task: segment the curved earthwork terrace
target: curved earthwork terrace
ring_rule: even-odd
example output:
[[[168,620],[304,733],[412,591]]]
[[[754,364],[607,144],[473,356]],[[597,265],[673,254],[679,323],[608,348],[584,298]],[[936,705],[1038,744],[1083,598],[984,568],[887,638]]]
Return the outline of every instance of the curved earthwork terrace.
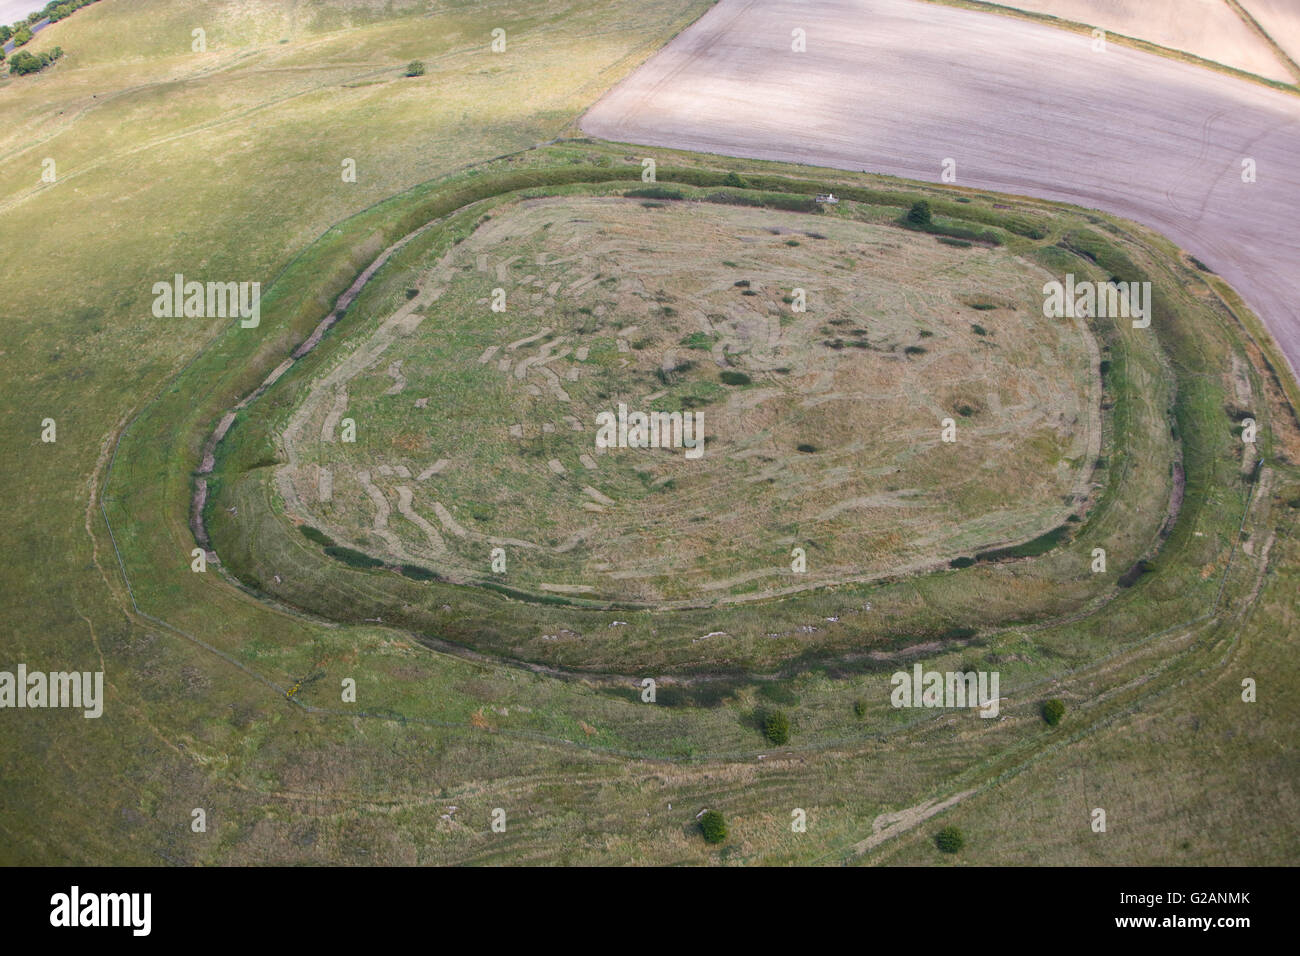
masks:
[[[1251,386],[1239,360],[1198,381],[1195,405],[1180,388],[1180,368],[1199,335],[1226,335],[1192,268],[1102,219],[1048,203],[877,189],[843,173],[836,206],[813,203],[814,181],[752,173],[744,182],[686,164],[647,188],[600,164],[547,185],[475,183],[473,200],[447,205],[396,248],[348,305],[342,320],[238,409],[231,432],[217,446],[204,517],[212,548],[245,585],[277,601],[333,620],[382,620],[436,643],[546,664],[613,673],[737,670],[940,646],[1032,620],[1037,628],[1112,605],[1176,536],[1182,546],[1209,544],[1173,532],[1198,504],[1183,493],[1214,456],[1235,474],[1242,466],[1227,412],[1251,405]],[[1044,318],[1043,285],[1069,273],[1079,281],[1146,280],[1154,284],[1152,328],[1106,317]],[[636,411],[702,414],[703,453],[688,458],[688,448],[597,447],[599,414]],[[922,229],[905,222],[911,200],[929,195],[935,219]],[[1200,415],[1220,422],[1198,430],[1189,455],[1187,423]],[[1107,551],[1106,573],[1092,570],[1097,547]]]

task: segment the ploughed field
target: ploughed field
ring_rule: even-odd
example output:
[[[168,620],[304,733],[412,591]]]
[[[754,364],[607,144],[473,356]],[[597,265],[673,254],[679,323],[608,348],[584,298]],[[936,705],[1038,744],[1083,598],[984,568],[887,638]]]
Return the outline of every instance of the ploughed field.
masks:
[[[1088,512],[1101,442],[1099,349],[1084,319],[1044,318],[1042,287],[1053,275],[1003,247],[952,246],[838,209],[822,216],[711,203],[662,202],[608,195],[522,199],[499,207],[451,250],[433,249],[406,270],[404,298],[362,338],[324,364],[280,430],[275,491],[288,518],[376,561],[460,583],[498,582],[520,593],[656,606],[743,600],[941,566],[966,553],[1030,540]]]

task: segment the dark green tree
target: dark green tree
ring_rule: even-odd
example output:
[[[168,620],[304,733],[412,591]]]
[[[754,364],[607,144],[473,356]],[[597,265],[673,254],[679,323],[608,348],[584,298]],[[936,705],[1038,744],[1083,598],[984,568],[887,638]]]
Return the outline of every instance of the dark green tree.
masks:
[[[772,744],[781,745],[788,743],[790,734],[790,720],[783,710],[772,710],[765,714],[763,722],[764,735]]]
[[[43,65],[40,59],[28,51],[22,50],[15,53],[10,61],[10,74],[24,75],[39,71]]]
[[[700,820],[700,828],[707,843],[716,844],[723,842],[728,834],[726,823],[723,814],[717,810],[707,810]]]

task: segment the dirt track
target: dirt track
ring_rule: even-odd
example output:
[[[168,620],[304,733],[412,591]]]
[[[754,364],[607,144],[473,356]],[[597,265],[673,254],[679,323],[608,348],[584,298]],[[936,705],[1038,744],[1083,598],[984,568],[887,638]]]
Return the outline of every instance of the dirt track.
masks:
[[[1296,371],[1300,364],[1300,98],[1193,66],[1111,44],[1104,53],[1093,52],[1090,38],[1024,21],[908,0],[724,0],[595,105],[580,122],[586,133],[610,140],[870,171],[938,182],[945,157],[957,161],[957,184],[1068,201],[1133,218],[1173,238],[1230,282],[1265,321]],[[806,30],[807,52],[791,52],[791,30]],[[1242,159],[1255,160],[1258,181],[1242,183]]]

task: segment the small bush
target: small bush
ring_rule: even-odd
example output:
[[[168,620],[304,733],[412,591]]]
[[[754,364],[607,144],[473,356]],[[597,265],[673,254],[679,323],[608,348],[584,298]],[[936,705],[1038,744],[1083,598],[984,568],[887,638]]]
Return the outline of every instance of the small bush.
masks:
[[[982,325],[976,324],[972,324],[971,329],[974,334],[981,336],[987,336],[988,334],[987,330]]]
[[[325,547],[325,554],[353,567],[366,569],[381,567],[383,562],[361,552],[342,546],[333,545]]]
[[[414,580],[421,581],[429,581],[436,580],[438,576],[433,572],[425,568],[418,566],[406,564],[401,564],[398,569],[401,574]]]
[[[972,566],[977,563],[975,558],[967,556],[963,556],[951,560],[949,563],[951,568],[958,569]]]
[[[911,345],[913,346],[908,346],[904,349],[904,353],[908,355],[917,355],[926,353],[927,349],[921,346]]]
[[[816,446],[806,443],[801,443],[797,445],[797,450],[802,453],[810,454],[817,452]]]
[[[659,186],[624,191],[624,198],[640,198],[666,200],[680,200],[684,198],[680,190],[671,189]]]
[[[709,810],[704,813],[700,821],[700,829],[707,843],[716,844],[723,842],[727,837],[728,833],[725,819],[721,811]]]
[[[1154,566],[1148,561],[1144,559],[1138,561],[1122,574],[1117,581],[1117,586],[1125,588],[1132,587],[1145,574],[1154,570]]]
[[[729,187],[740,188],[744,188],[748,185],[736,172],[729,172],[723,181],[723,185]]]
[[[971,248],[974,244],[967,240],[944,236],[938,236],[937,241],[943,244],[959,248]]]
[[[853,711],[856,717],[861,718],[865,716],[867,708],[865,702],[861,699],[854,700]]]
[[[927,225],[931,224],[932,218],[931,210],[928,201],[924,200],[919,200],[913,204],[906,217],[908,222],[914,225]]]
[[[406,77],[413,77],[425,75],[425,66],[422,61],[414,60],[407,65],[405,73]]]
[[[961,830],[954,826],[946,826],[936,834],[935,843],[938,849],[943,853],[954,854],[960,851],[965,846],[965,838]]]
[[[1041,709],[1043,719],[1050,726],[1056,727],[1063,718],[1066,709],[1064,703],[1059,699],[1051,699],[1044,702]]]
[[[299,530],[308,540],[326,547],[334,546],[334,540],[327,535],[316,528],[308,525],[300,525]]]
[[[741,386],[751,384],[751,378],[746,373],[730,370],[725,370],[719,373],[719,378],[724,384],[734,386]]]
[[[764,734],[768,741],[775,745],[783,745],[789,742],[790,728],[790,720],[783,710],[771,710],[764,716],[763,725]]]

